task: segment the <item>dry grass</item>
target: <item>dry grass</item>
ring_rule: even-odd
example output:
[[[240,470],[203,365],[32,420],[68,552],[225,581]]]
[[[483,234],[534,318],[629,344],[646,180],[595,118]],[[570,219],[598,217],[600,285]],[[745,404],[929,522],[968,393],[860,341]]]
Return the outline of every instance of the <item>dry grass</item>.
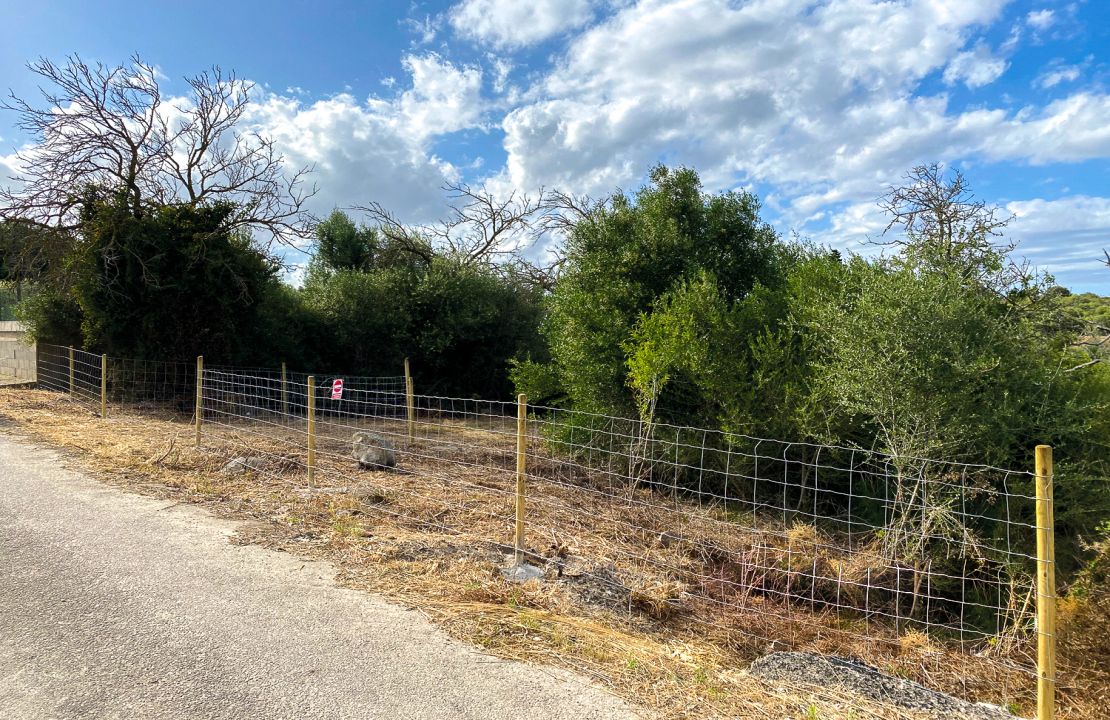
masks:
[[[725,535],[713,509],[669,516],[664,524],[637,491],[627,491],[627,503],[563,482],[532,481],[529,509],[530,554],[549,568],[546,580],[519,585],[506,582],[500,573],[512,535],[512,447],[499,447],[492,434],[460,425],[418,442],[402,460],[403,472],[357,472],[348,456],[350,429],[320,421],[318,489],[307,490],[302,455],[293,443],[303,443],[303,429],[255,423],[233,427],[207,426],[202,450],[193,448],[192,427],[180,418],[150,410],[116,410],[106,422],[52,392],[0,389],[0,416],[36,438],[75,452],[75,459],[107,481],[144,493],[207,506],[218,515],[246,520],[236,539],[333,562],[343,584],[377,592],[420,610],[452,634],[499,656],[559,665],[584,673],[615,693],[669,718],[718,717],[783,718],[918,717],[905,711],[873,705],[821,688],[776,688],[745,675],[744,667],[769,649],[805,649],[859,658],[885,671],[971,699],[1011,704],[1028,713],[1035,693],[1031,675],[1005,669],[991,658],[952,651],[916,630],[900,633],[864,622],[814,607],[777,603],[766,597],[735,597],[734,583],[713,583],[713,574],[736,572],[722,558],[755,540]],[[1064,658],[1061,662],[1064,718],[1095,718],[1103,715],[1091,702],[1092,685],[1107,686],[1104,672],[1078,686]],[[859,557],[831,557],[813,527],[799,525],[787,534],[790,551],[764,562],[788,562],[807,546],[815,562],[866,565]],[[218,472],[228,459],[243,454],[265,459],[261,471],[231,475]],[[719,557],[686,538],[711,538]],[[469,434],[484,441],[461,450],[455,442]]]

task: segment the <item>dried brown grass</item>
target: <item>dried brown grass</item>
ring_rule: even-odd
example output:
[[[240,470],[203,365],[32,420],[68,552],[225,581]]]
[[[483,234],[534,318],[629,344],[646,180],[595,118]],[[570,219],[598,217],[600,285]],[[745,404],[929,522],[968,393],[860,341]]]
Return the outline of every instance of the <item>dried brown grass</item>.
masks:
[[[1007,670],[989,658],[954,652],[921,633],[871,627],[817,607],[783,605],[761,596],[736,597],[736,571],[724,558],[753,545],[772,546],[771,537],[741,538],[722,532],[714,509],[659,517],[646,502],[617,503],[605,494],[586,492],[570,483],[533,481],[529,514],[532,559],[549,563],[548,580],[518,585],[507,582],[499,573],[512,537],[511,450],[478,429],[442,424],[439,436],[419,440],[402,461],[404,472],[356,472],[347,455],[349,430],[321,420],[316,491],[307,490],[302,456],[293,443],[303,443],[303,428],[250,423],[234,427],[207,425],[202,449],[193,448],[192,425],[174,415],[114,408],[107,421],[51,392],[0,389],[0,416],[37,439],[74,452],[74,459],[107,481],[145,494],[204,505],[218,515],[246,520],[236,539],[335,563],[342,583],[382,594],[422,611],[450,633],[503,657],[553,664],[584,673],[616,694],[653,709],[666,718],[741,717],[902,718],[916,715],[848,697],[828,688],[774,688],[743,673],[749,662],[770,649],[801,649],[859,658],[881,669],[966,698],[1015,704],[1028,713],[1035,693],[1032,676]],[[787,532],[790,551],[760,562],[787,562],[807,547],[814,561],[838,565],[841,573],[859,572],[867,563],[866,551],[847,557],[830,557],[815,528],[799,525]],[[1062,657],[1063,719],[1102,717]],[[263,471],[233,475],[218,472],[230,457],[247,454],[267,460]],[[721,549],[717,555],[686,539],[697,537]],[[647,491],[627,490],[629,499],[652,500]],[[462,449],[455,443],[467,437],[477,442]],[[696,589],[682,578],[703,577]],[[449,448],[454,462],[441,460]]]

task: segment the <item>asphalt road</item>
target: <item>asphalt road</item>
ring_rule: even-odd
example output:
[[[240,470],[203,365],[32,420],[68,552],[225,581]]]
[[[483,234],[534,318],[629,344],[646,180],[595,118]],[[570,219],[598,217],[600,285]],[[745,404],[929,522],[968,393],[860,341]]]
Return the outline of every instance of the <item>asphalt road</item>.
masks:
[[[627,718],[635,714],[619,701],[568,672],[493,659],[443,635],[422,616],[367,594],[334,586],[331,567],[255,547],[229,544],[236,524],[211,517],[200,509],[128,494],[66,469],[57,453],[21,442],[0,428],[0,719],[338,718],[424,719]]]

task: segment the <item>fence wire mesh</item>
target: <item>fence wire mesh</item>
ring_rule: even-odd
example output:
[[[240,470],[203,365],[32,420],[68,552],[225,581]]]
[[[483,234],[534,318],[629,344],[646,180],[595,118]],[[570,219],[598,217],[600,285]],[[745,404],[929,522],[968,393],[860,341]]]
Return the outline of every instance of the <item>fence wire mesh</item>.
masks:
[[[1032,473],[978,465],[889,455],[865,449],[776,440],[528,404],[525,442],[527,559],[611,609],[662,617],[678,614],[741,645],[847,651],[861,642],[897,648],[918,632],[947,650],[935,662],[960,665],[964,677],[993,677],[998,699],[1011,698],[1037,671],[1030,641],[1036,634],[1035,478]],[[461,535],[511,553],[514,533],[518,403],[412,394],[413,417],[409,420],[405,377],[341,377],[343,390],[333,398],[333,376],[317,374],[315,388],[315,478],[320,491],[349,491],[367,499],[368,511],[448,535]],[[304,484],[308,466],[309,374],[262,368],[205,367],[202,380],[204,443],[229,445],[245,456],[261,482]],[[177,411],[194,413],[196,370],[193,364],[112,360],[108,372],[112,401],[179,403]],[[39,347],[39,384],[87,404],[99,400],[100,357],[75,350],[71,374],[67,348]]]
[[[589,575],[629,606],[649,597],[635,588],[655,588],[662,602],[687,611],[700,607],[713,622],[735,620],[734,630],[762,642],[783,642],[784,636],[842,636],[898,645],[909,630],[923,632],[973,658],[1031,674],[1036,671],[1026,643],[1035,619],[1033,474],[977,465],[895,457],[862,449],[777,441],[688,427],[668,426],[539,406],[528,406],[526,463],[529,548],[533,561]],[[384,441],[393,448],[404,474],[373,480],[435,509],[411,519],[453,531],[463,528],[505,548],[512,542],[516,451],[516,403],[414,395],[415,419],[411,438],[400,391],[377,391],[354,400],[332,400],[326,383],[317,388],[316,477],[343,486],[361,483],[352,445]],[[279,411],[280,382],[274,378],[205,370],[204,422],[232,431],[228,436],[278,468],[305,467],[307,384],[288,382],[289,405]],[[752,612],[772,621],[768,624],[744,624]]]
[[[37,382],[40,387],[67,394],[75,401],[92,409],[99,409],[101,401],[102,367],[103,356],[76,349],[40,344],[37,348]]]

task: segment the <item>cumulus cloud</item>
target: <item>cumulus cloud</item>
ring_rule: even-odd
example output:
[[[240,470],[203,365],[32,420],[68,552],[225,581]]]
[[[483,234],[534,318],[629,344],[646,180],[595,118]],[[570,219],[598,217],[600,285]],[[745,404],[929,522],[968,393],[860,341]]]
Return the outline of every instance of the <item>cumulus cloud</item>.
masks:
[[[250,121],[259,131],[271,135],[291,166],[313,165],[316,169],[310,179],[320,187],[320,193],[314,200],[314,209],[319,212],[373,200],[415,219],[433,217],[442,201],[439,190],[445,178],[457,173],[452,166],[430,154],[418,135],[407,132],[398,114],[382,112],[383,108],[361,103],[350,95],[343,94],[306,105],[295,98],[272,96],[252,109]]]
[[[507,159],[503,174],[514,187],[556,186],[579,192],[603,193],[639,182],[647,166],[659,161],[695,165],[710,187],[720,188],[755,182],[773,186],[785,200],[784,215],[792,223],[830,205],[866,200],[917,162],[974,158],[1002,161],[1055,162],[1110,156],[1109,95],[1082,92],[1041,107],[1010,109],[983,107],[954,112],[946,94],[915,95],[925,78],[938,75],[974,86],[996,76],[1006,66],[981,45],[969,46],[987,25],[999,20],[1004,2],[913,1],[897,3],[833,0],[822,4],[757,1],[738,5],[724,0],[687,0],[681,3],[645,2],[623,8],[576,37],[551,69],[502,120]],[[966,53],[980,60],[969,65],[958,59]]]
[[[327,214],[331,209],[376,201],[397,214],[405,222],[429,222],[443,212],[444,196],[441,189],[445,182],[459,178],[460,169],[435,154],[431,145],[444,134],[481,126],[483,110],[481,69],[469,66],[458,66],[433,53],[406,56],[401,63],[409,77],[408,87],[391,97],[360,101],[347,92],[312,102],[293,94],[268,94],[253,105],[247,119],[252,128],[272,137],[291,167],[315,166],[310,178],[320,189],[310,208],[318,214]]]
[[[482,71],[475,67],[458,67],[433,53],[421,56],[410,55],[403,59],[403,67],[412,77],[412,88],[402,93],[398,108],[413,133],[419,137],[425,137],[453,132],[478,125],[482,111],[481,89],[482,83]],[[390,103],[377,104],[388,113]]]
[[[806,3],[755,2],[738,5],[720,0],[690,0],[682,3],[647,2],[625,8],[577,37],[547,77],[534,90],[535,100],[509,111],[503,122],[509,177],[521,187],[556,184],[580,191],[603,192],[638,179],[648,164],[663,159],[699,166],[710,185],[727,186],[736,180],[753,179],[802,186],[807,193],[843,194],[850,178],[871,188],[891,168],[904,169],[934,144],[946,113],[944,98],[912,98],[911,90],[927,75],[945,68],[974,29],[996,19],[1004,2],[952,3],[916,2],[895,4],[837,0],[813,7]]]
[[[994,55],[988,46],[980,41],[972,50],[958,53],[948,64],[943,75],[945,82],[951,85],[961,81],[969,88],[978,88],[993,82],[999,78],[1010,65],[1007,61]]]
[[[1026,23],[1036,30],[1042,31],[1047,29],[1055,23],[1056,19],[1054,11],[1048,8],[1029,12],[1026,16]]]
[[[517,49],[537,43],[584,25],[593,17],[595,0],[530,0],[524,3],[517,0],[464,0],[452,8],[449,13],[450,24],[459,36],[500,49]]]

